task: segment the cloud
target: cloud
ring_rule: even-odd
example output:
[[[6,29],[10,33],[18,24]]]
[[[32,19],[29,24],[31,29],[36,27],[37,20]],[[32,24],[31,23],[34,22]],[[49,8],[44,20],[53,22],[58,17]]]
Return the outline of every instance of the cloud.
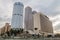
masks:
[[[11,19],[13,11],[13,4],[18,1],[22,2],[24,5],[25,6],[29,6],[34,10],[40,11],[41,12],[47,15],[48,15],[48,18],[49,16],[51,21],[52,21],[54,28],[55,31],[59,29],[58,28],[60,28],[59,25],[60,27],[59,23],[60,25],[60,0],[0,0],[0,26],[4,24],[6,22],[10,22],[11,24]],[[57,28],[55,27],[59,27]]]
[[[58,31],[60,28],[60,14],[58,14],[55,16],[50,17],[50,21],[51,20],[53,24],[54,32],[60,32]]]
[[[53,23],[53,26],[55,26],[59,24],[60,22],[60,15],[58,15],[50,17],[50,19]]]
[[[57,6],[55,9],[56,12],[60,12],[60,6]]]
[[[6,22],[9,22],[10,24],[11,20],[12,10],[13,3],[12,5],[12,0],[0,0],[0,28],[3,27]]]
[[[60,33],[60,29],[59,29],[55,31],[53,32],[55,33]]]
[[[60,20],[60,14],[55,15],[57,16],[50,16],[50,21],[51,19],[54,23],[56,20]]]
[[[60,30],[60,21],[59,24],[55,26],[55,30],[58,30],[56,29]]]
[[[6,22],[10,23],[11,19],[6,17],[0,17],[0,28],[3,27]]]

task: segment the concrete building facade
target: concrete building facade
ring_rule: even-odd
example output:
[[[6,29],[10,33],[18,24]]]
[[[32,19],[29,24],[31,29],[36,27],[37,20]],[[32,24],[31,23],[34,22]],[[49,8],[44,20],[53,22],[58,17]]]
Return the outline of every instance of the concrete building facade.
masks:
[[[34,19],[34,31],[36,34],[41,33],[53,33],[53,30],[52,23],[47,16],[40,13],[37,13],[33,15]]]
[[[0,27],[0,34],[2,34],[10,31],[11,29],[11,25],[8,24],[10,23],[6,23],[1,29]]]
[[[25,21],[24,19],[25,29],[28,30],[33,30],[33,17],[32,12],[32,8],[28,6],[28,7],[25,8]]]
[[[11,29],[11,25],[8,24],[10,23],[6,23],[4,27],[5,27],[4,30],[5,28],[5,32],[9,32]]]
[[[23,11],[24,5],[20,2],[15,2],[13,9],[12,20],[11,25],[13,29],[18,29],[23,28]]]

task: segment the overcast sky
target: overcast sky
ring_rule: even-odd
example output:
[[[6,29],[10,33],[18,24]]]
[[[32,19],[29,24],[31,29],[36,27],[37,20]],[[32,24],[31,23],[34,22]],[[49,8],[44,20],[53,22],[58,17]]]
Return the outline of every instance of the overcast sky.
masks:
[[[49,17],[53,24],[54,32],[60,32],[60,24],[59,26],[60,22],[60,0],[0,0],[0,28],[7,22],[11,23],[11,19],[12,15],[13,11],[12,13],[13,9],[13,5],[14,3],[19,1],[23,3],[25,7],[26,6],[29,6],[34,10],[41,12]]]

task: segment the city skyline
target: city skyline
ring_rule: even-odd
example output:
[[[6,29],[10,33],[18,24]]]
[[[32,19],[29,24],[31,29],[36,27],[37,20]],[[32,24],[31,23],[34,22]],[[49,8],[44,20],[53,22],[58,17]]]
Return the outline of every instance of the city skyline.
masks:
[[[31,1],[30,0],[29,1],[27,1],[27,3],[26,3],[26,0],[25,1],[22,0],[22,1],[21,0],[17,0],[23,2],[25,6],[26,4],[30,6],[33,8],[33,10],[39,10],[40,12],[43,12],[44,14],[48,15],[49,18],[50,18],[50,19],[53,22],[53,26],[54,26],[54,31],[60,32],[60,27],[59,27],[60,26],[59,24],[60,24],[60,14],[59,13],[60,13],[60,5],[59,4],[60,4],[60,0],[49,0],[50,1],[46,0],[44,1],[44,0],[41,0],[39,1],[39,0],[34,0],[32,1],[32,0]],[[0,15],[0,22],[2,23],[0,25],[2,27],[2,26],[5,22],[11,22],[11,14],[12,14],[12,9],[13,9],[13,3],[17,1],[15,0],[12,1],[12,0],[6,0],[4,1],[4,0],[0,0],[0,7],[1,9],[0,10],[1,15]],[[4,6],[4,4],[7,4]],[[28,3],[28,4],[27,3]],[[36,4],[36,5],[35,5]],[[57,20],[58,19],[58,20]]]

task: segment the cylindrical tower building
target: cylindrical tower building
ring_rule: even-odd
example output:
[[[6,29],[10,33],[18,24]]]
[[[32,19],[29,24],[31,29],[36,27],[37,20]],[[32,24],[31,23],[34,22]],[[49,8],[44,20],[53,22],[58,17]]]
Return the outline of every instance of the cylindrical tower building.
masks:
[[[27,6],[25,9],[25,29],[28,30],[33,30],[33,20],[32,9],[31,7]]]
[[[13,29],[17,28],[20,29],[18,28],[23,28],[23,11],[24,5],[23,4],[19,2],[15,2],[13,9],[12,21],[11,24],[12,28],[15,28]]]

